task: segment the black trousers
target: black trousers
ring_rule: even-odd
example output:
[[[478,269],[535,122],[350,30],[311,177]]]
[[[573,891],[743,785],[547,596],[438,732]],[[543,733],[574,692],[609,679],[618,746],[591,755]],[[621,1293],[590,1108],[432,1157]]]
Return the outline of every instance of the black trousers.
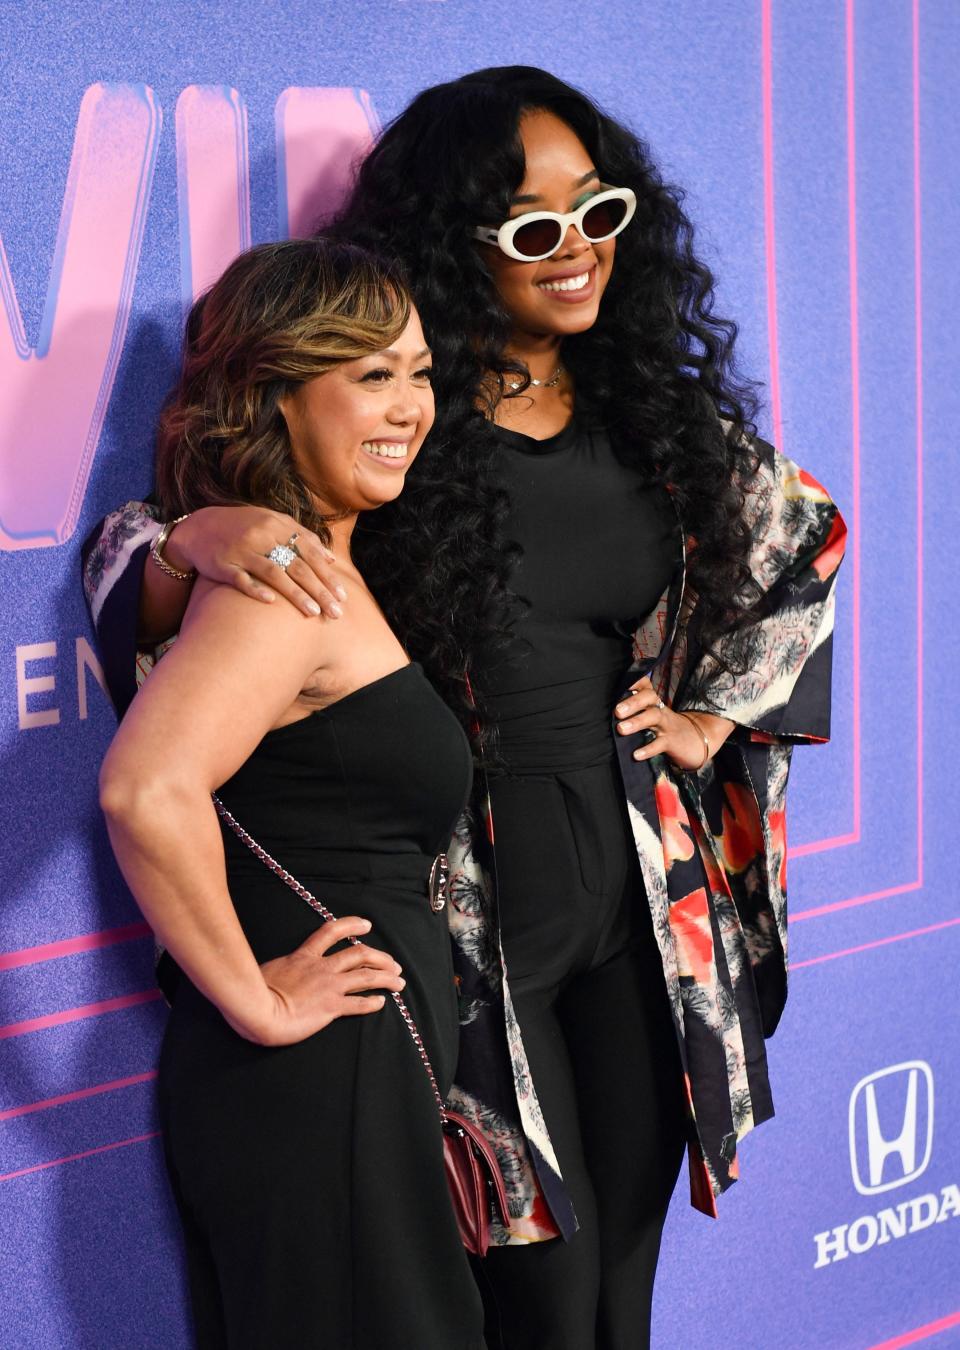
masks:
[[[197,1350],[483,1350],[483,1310],[458,1234],[444,1174],[441,1133],[435,1102],[410,1036],[392,1003],[373,1015],[341,1018],[294,1046],[263,1047],[242,1039],[184,976],[176,992],[160,1059],[159,1100],[169,1175],[182,1222]],[[457,1012],[445,919],[431,913],[423,887],[356,886],[306,874],[301,879],[338,913],[368,915],[375,928],[368,940],[394,954],[407,974],[406,1000],[425,1039],[442,1091],[448,1090],[456,1062]],[[232,897],[258,960],[295,949],[321,922],[278,878],[263,868],[231,876]]]
[[[681,1068],[663,976],[615,762],[570,774],[496,778],[492,784],[501,926],[510,986],[538,1094],[565,1183],[572,1195],[580,1226],[573,1239],[495,1249],[473,1267],[485,1302],[489,1350],[641,1350],[649,1345],[652,1292],[663,1224],[687,1139]]]

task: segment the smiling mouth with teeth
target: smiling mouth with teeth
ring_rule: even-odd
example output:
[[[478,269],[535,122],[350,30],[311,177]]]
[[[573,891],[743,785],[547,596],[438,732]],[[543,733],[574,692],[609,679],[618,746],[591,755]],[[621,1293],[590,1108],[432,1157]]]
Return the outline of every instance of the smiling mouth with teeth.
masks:
[[[408,443],[378,442],[364,442],[361,447],[370,454],[387,458],[401,459],[406,457],[408,450]]]
[[[588,271],[575,277],[569,277],[559,281],[538,283],[538,288],[550,292],[560,292],[579,291],[587,285],[592,274]]]

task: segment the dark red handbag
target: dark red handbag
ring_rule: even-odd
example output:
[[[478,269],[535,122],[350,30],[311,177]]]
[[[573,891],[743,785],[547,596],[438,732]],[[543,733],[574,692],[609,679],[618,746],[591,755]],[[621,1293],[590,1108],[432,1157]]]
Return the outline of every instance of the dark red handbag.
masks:
[[[401,996],[394,992],[392,997],[413,1040],[426,1073],[440,1114],[445,1172],[452,1205],[463,1245],[472,1255],[485,1256],[489,1248],[492,1212],[495,1207],[502,1226],[508,1226],[508,1208],[505,1184],[495,1152],[479,1128],[461,1114],[447,1108],[440,1093],[430,1061],[415,1022]],[[273,858],[243,829],[215,794],[212,799],[219,816],[265,865],[328,922],[336,917]],[[429,885],[431,907],[437,912],[443,909],[445,901],[446,859],[441,855],[432,868]],[[350,937],[351,944],[360,945],[360,938]]]
[[[443,1149],[447,1182],[462,1242],[467,1251],[477,1256],[486,1256],[490,1243],[491,1205],[497,1209],[502,1226],[508,1227],[508,1212],[506,1190],[496,1155],[482,1132],[462,1115],[443,1107]]]

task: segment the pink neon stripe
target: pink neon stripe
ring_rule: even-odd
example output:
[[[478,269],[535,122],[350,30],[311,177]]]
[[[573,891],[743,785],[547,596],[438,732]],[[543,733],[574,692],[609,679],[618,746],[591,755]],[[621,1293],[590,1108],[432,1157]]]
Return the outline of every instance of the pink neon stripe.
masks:
[[[853,831],[846,834],[826,838],[798,845],[788,848],[788,859],[804,856],[854,844],[859,842],[859,835]]]
[[[917,881],[790,916],[794,919],[809,918],[923,887],[924,870],[924,468],[922,218],[920,134],[919,0],[912,0],[913,211],[915,287],[916,487],[917,592],[916,623],[917,677],[916,681],[917,747],[916,809],[917,817]],[[854,832],[788,849],[788,859],[861,841],[860,599],[860,395],[855,167],[854,0],[847,0],[847,109],[852,379],[853,403],[853,519],[851,532],[853,581],[854,671]]]
[[[848,232],[850,243],[851,379],[853,411],[852,457],[853,497],[852,543],[854,600],[852,613],[853,639],[853,703],[852,714],[853,744],[853,828],[846,833],[808,842],[788,849],[788,859],[829,851],[859,843],[861,839],[860,626],[859,526],[860,522],[860,392],[855,174],[855,102],[853,48],[853,0],[848,1],[846,34],[846,92],[848,155]],[[762,74],[764,185],[768,337],[770,349],[770,384],[775,443],[783,451],[783,438],[776,294],[776,260],[773,170],[772,0],[762,0]]]
[[[762,99],[764,208],[767,311],[771,401],[774,441],[780,450],[784,450],[780,377],[777,312],[774,176],[773,111],[772,0],[762,0],[761,45],[761,77]]]
[[[790,972],[797,970],[902,941],[908,939],[960,925],[960,917],[925,927],[870,942],[805,960],[790,965]]]
[[[0,1040],[95,1016],[120,1010],[161,999],[163,994],[157,989],[151,989],[132,994],[81,1006],[70,1009],[0,1026]]]
[[[114,1090],[121,1089],[153,1080],[157,1077],[157,1070],[152,1071],[91,1086],[86,1088],[39,1101],[0,1111],[0,1122],[5,1120],[40,1111]]]
[[[0,1174],[0,1182],[6,1181],[53,1167],[90,1157],[130,1145],[146,1141],[158,1137],[162,1131],[154,1131],[87,1150],[46,1162],[34,1165],[4,1174]]]
[[[960,1310],[935,1321],[874,1345],[868,1350],[898,1350],[941,1333],[946,1330],[960,1325]]]
[[[145,938],[151,936],[151,928],[143,922],[91,933],[67,939],[7,952],[0,954],[0,971],[38,963],[57,958],[98,949],[118,943]]]
[[[853,788],[853,832],[859,841],[861,833],[861,552],[861,392],[857,228],[856,161],[855,50],[854,0],[846,0],[846,101],[847,157],[848,237],[850,268],[849,298],[850,308],[852,435],[852,488],[853,504],[851,530],[853,586],[852,615],[853,643],[853,746],[854,767]]]
[[[917,703],[917,825],[918,875],[922,886],[924,871],[924,801],[923,788],[924,742],[924,494],[923,456],[924,442],[923,364],[922,227],[920,112],[920,55],[919,0],[913,0],[912,15],[913,135],[914,238],[916,379],[916,452],[917,510],[916,528],[917,550],[917,627],[916,631],[917,661],[916,697]]]
[[[796,912],[790,914],[790,922],[792,923],[855,907],[894,896],[916,891],[922,887],[922,880],[918,878],[912,882],[904,883],[870,893]]]

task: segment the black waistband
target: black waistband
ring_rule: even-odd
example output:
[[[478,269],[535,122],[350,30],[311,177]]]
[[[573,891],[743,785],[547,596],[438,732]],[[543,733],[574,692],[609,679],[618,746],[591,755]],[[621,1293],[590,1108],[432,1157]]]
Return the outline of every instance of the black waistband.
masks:
[[[510,774],[551,774],[572,772],[605,764],[615,757],[613,706],[625,678],[618,672],[605,672],[601,675],[540,688],[500,693],[489,705],[494,718],[495,774],[499,768]]]

